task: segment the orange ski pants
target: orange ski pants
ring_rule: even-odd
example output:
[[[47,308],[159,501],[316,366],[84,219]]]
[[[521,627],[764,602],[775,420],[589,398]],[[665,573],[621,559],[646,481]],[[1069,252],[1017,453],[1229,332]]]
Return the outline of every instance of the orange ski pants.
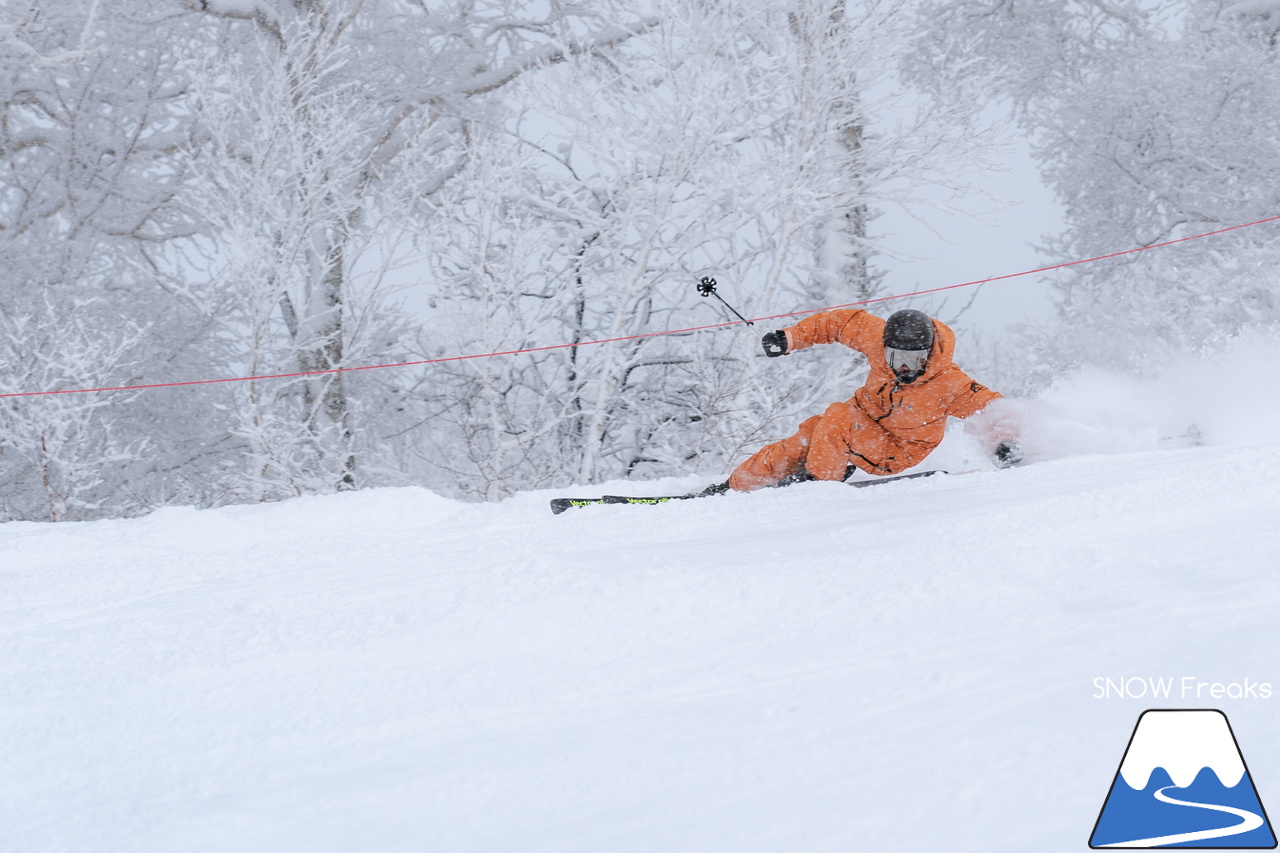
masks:
[[[729,477],[729,486],[736,491],[749,491],[774,485],[783,478],[804,468],[819,480],[839,481],[844,479],[850,463],[872,474],[891,474],[890,468],[878,464],[888,450],[890,459],[896,454],[892,450],[901,450],[899,443],[881,426],[854,405],[842,402],[831,404],[822,415],[815,415],[802,422],[794,434],[782,440],[765,446],[738,466]]]

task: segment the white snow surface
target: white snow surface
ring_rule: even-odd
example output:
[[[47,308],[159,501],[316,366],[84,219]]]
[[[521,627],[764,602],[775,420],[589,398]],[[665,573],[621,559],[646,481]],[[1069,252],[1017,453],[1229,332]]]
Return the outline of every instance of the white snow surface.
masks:
[[[170,507],[140,519],[73,524],[0,524],[0,845],[6,851],[926,851],[1077,851],[1084,848],[1139,714],[1148,707],[1219,707],[1228,714],[1264,803],[1280,798],[1280,688],[1274,698],[1095,699],[1095,678],[1190,677],[1207,682],[1267,681],[1279,688],[1280,441],[1275,371],[1249,386],[1228,375],[1225,361],[1179,382],[1084,375],[1023,406],[1034,464],[1000,472],[981,466],[962,431],[951,435],[932,462],[967,473],[860,489],[829,483],[655,506],[590,507],[552,516],[543,491],[488,505],[453,502],[418,488],[378,490],[203,511]],[[696,478],[568,489],[567,494],[667,492],[708,482]],[[1193,418],[1206,439],[1203,447],[1176,440]]]

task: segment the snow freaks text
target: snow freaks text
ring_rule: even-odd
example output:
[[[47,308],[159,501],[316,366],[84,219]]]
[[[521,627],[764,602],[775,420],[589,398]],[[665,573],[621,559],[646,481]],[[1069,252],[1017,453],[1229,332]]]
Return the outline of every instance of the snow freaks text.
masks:
[[[1242,680],[1229,682],[1205,681],[1193,676],[1168,677],[1135,676],[1114,678],[1101,676],[1093,679],[1093,699],[1271,699],[1273,691],[1270,682],[1260,682],[1246,677]]]

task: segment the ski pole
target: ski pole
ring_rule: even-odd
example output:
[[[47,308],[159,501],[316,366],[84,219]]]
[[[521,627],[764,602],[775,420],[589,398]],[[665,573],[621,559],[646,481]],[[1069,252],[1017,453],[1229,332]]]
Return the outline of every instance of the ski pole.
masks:
[[[748,326],[754,326],[753,322],[745,318],[735,309],[724,300],[716,291],[717,281],[711,277],[702,277],[697,286],[698,293],[703,297],[714,296],[734,314]]]

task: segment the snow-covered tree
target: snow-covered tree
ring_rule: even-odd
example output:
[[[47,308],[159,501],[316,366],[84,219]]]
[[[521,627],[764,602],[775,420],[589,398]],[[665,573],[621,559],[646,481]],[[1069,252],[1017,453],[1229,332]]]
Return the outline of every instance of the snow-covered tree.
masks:
[[[866,224],[879,206],[909,198],[940,163],[970,151],[961,108],[905,110],[896,101],[895,58],[914,49],[901,2],[800,0],[784,8],[749,0],[675,0],[578,6],[517,0],[200,0],[148,0],[130,5],[27,3],[28,12],[0,18],[0,257],[1,392],[13,394],[253,376],[251,380],[143,392],[5,397],[0,405],[0,475],[11,483],[3,510],[11,517],[77,517],[141,511],[161,503],[261,499],[382,482],[427,482],[486,497],[541,483],[717,468],[811,404],[839,392],[849,359],[782,381],[753,355],[760,331],[655,337],[654,333],[729,319],[693,288],[707,274],[744,313],[761,314],[866,298],[876,284]],[[396,264],[408,264],[434,306],[417,330],[387,284]],[[373,363],[569,344],[502,360],[473,359],[414,370],[352,372]]]
[[[1280,137],[1280,59],[1275,42],[1276,6],[1203,0],[1191,3],[1083,3],[1055,0],[1021,3],[960,0],[930,7],[944,53],[975,49],[1004,72],[995,95],[1013,99],[1025,130],[1031,134],[1046,178],[1064,205],[1069,227],[1045,243],[1055,261],[1071,261],[1169,241],[1269,217],[1277,211],[1277,141]],[[1044,373],[1069,360],[1143,368],[1171,350],[1193,349],[1247,326],[1280,321],[1280,250],[1275,249],[1275,226],[1262,226],[1075,268],[1058,278],[1060,321],[1041,336]],[[950,73],[944,61],[933,70]]]
[[[82,26],[77,40],[60,41],[58,37],[73,36],[68,31],[69,20],[64,9],[50,2],[52,14],[47,14],[40,0],[33,0],[16,8],[6,9],[0,17],[0,53],[18,57],[37,68],[47,68],[71,65],[85,61],[99,47],[94,43],[101,0],[92,0],[86,11],[76,10],[76,14],[82,14]],[[50,39],[50,30],[58,35]]]
[[[0,491],[0,517],[56,521],[92,518],[105,508],[106,503],[128,489],[129,474],[139,472],[139,461],[156,451],[152,441],[127,414],[138,395],[60,393],[5,399],[0,422],[0,468],[7,486]],[[68,391],[68,379],[91,385],[107,384],[142,367],[137,361],[146,353],[144,329],[126,320],[124,327],[116,310],[103,298],[72,303],[51,298],[41,311],[21,314],[0,312],[0,358],[9,367],[0,383],[0,393],[21,394],[28,389]]]
[[[863,228],[871,206],[904,200],[948,161],[971,155],[977,138],[963,136],[965,112],[952,102],[945,117],[929,101],[905,110],[887,73],[911,43],[900,4],[853,4],[840,13],[828,2],[798,3],[784,9],[753,2],[670,2],[653,4],[654,28],[614,50],[586,55],[524,79],[513,92],[525,109],[518,121],[476,127],[476,167],[460,177],[446,215],[435,221],[439,276],[448,285],[441,299],[454,352],[500,351],[604,340],[495,362],[463,362],[442,369],[456,389],[439,418],[454,427],[460,449],[454,470],[471,471],[480,494],[535,484],[719,469],[824,397],[846,391],[855,359],[834,360],[828,372],[792,370],[785,381],[757,359],[759,329],[712,335],[653,334],[732,318],[696,293],[698,279],[711,274],[742,310],[755,314],[865,299],[874,283],[866,262],[873,249]]]
[[[647,24],[631,13],[620,14],[630,25],[607,22],[602,14],[552,5],[464,2],[431,7],[416,2],[313,0],[302,3],[205,3],[206,15],[249,26],[238,41],[229,40],[220,63],[205,70],[204,122],[209,141],[198,153],[202,210],[207,211],[222,263],[220,286],[238,293],[245,365],[252,375],[294,372],[316,374],[288,382],[253,383],[239,398],[237,432],[249,442],[254,491],[265,494],[356,486],[359,434],[374,424],[357,424],[352,382],[378,382],[339,371],[373,361],[395,360],[396,346],[386,346],[388,324],[395,325],[377,294],[387,247],[408,230],[408,217],[431,214],[430,200],[468,159],[469,125],[495,108],[496,94],[528,70],[628,39]]]
[[[13,394],[188,378],[201,370],[213,346],[210,307],[165,271],[165,256],[193,234],[193,224],[173,200],[185,169],[178,148],[183,137],[185,72],[179,31],[171,27],[161,38],[152,30],[161,3],[132,3],[127,13],[94,16],[96,6],[33,4],[19,22],[7,19],[6,50],[0,49],[0,314],[6,357],[0,367],[0,385]],[[214,415],[161,395],[129,399],[99,393],[44,400],[28,397],[6,399],[0,409],[0,477],[5,481],[6,511],[19,517],[82,517],[169,498],[200,501]],[[148,453],[122,453],[146,445]]]

